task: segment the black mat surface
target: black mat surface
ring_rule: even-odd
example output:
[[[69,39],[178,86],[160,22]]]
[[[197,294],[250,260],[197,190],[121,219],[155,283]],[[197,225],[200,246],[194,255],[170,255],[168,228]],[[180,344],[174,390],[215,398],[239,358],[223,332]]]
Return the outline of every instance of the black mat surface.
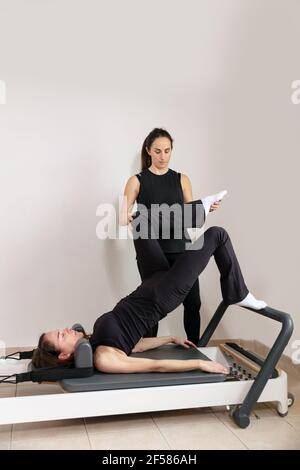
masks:
[[[178,385],[194,384],[224,381],[226,376],[222,374],[216,374],[204,372],[200,371],[194,371],[175,373],[143,373],[121,374],[108,374],[97,372],[91,377],[78,379],[67,379],[59,382],[65,391],[73,392],[109,390],[135,388],[154,387]],[[186,349],[180,346],[166,345],[158,348],[141,353],[134,353],[130,357],[139,357],[155,359],[179,359],[183,360],[194,359],[210,360],[195,348]]]

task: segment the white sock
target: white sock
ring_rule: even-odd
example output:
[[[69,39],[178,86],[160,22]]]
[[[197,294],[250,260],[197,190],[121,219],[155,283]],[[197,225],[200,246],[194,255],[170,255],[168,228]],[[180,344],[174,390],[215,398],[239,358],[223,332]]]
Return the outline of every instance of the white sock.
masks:
[[[209,212],[211,205],[220,200],[227,194],[227,190],[225,190],[213,195],[212,195],[202,198],[202,202],[205,212],[206,217]]]
[[[248,307],[258,310],[265,308],[267,306],[266,302],[262,301],[263,300],[258,300],[249,292],[248,294],[242,301],[235,304],[236,305]]]

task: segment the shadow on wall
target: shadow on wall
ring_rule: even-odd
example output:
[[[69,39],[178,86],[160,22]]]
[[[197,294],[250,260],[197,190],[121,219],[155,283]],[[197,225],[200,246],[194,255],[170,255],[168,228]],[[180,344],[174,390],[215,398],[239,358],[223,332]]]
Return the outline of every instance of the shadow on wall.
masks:
[[[103,254],[103,260],[113,295],[116,303],[123,297],[132,292],[141,282],[136,263],[136,256],[133,241],[129,237],[126,239],[118,239],[118,234],[116,239],[108,239],[101,241],[105,247],[102,252]],[[131,166],[131,175],[138,173],[139,171],[140,156],[136,154]],[[114,200],[114,206],[116,210],[117,219],[116,228],[118,233],[118,208],[119,201],[117,197]],[[124,178],[123,187],[120,188],[119,195],[123,194],[126,182]],[[122,233],[126,233],[126,227],[121,228]]]

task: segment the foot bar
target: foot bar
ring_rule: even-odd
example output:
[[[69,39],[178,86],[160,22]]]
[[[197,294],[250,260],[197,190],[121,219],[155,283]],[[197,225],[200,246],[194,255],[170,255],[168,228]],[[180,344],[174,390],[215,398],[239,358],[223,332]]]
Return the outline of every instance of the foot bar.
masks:
[[[264,363],[253,384],[246,396],[242,405],[236,408],[233,414],[233,418],[238,425],[243,428],[247,427],[250,421],[249,416],[279,360],[293,332],[293,322],[291,316],[284,312],[268,307],[260,310],[256,310],[249,307],[243,307],[254,312],[255,313],[272,319],[282,324],[281,330],[264,362]],[[222,301],[216,311],[199,341],[198,347],[206,346],[221,320],[228,306]]]

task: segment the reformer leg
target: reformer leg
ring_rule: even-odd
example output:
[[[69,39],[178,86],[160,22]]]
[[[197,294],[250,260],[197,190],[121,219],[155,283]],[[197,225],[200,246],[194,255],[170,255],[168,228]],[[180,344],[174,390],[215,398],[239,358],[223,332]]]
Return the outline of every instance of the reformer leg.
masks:
[[[256,310],[249,307],[244,307],[256,314],[261,315],[276,321],[282,324],[282,328],[273,345],[253,383],[242,404],[235,407],[232,416],[237,425],[242,428],[246,428],[250,422],[250,415],[267,382],[278,362],[293,332],[293,322],[291,316],[284,312],[268,307],[260,310]],[[228,306],[222,301],[219,306],[201,338],[199,342],[199,346],[206,346],[222,318]],[[288,401],[288,396],[286,388],[285,388],[281,399],[278,404],[278,413],[284,415],[287,413]]]

